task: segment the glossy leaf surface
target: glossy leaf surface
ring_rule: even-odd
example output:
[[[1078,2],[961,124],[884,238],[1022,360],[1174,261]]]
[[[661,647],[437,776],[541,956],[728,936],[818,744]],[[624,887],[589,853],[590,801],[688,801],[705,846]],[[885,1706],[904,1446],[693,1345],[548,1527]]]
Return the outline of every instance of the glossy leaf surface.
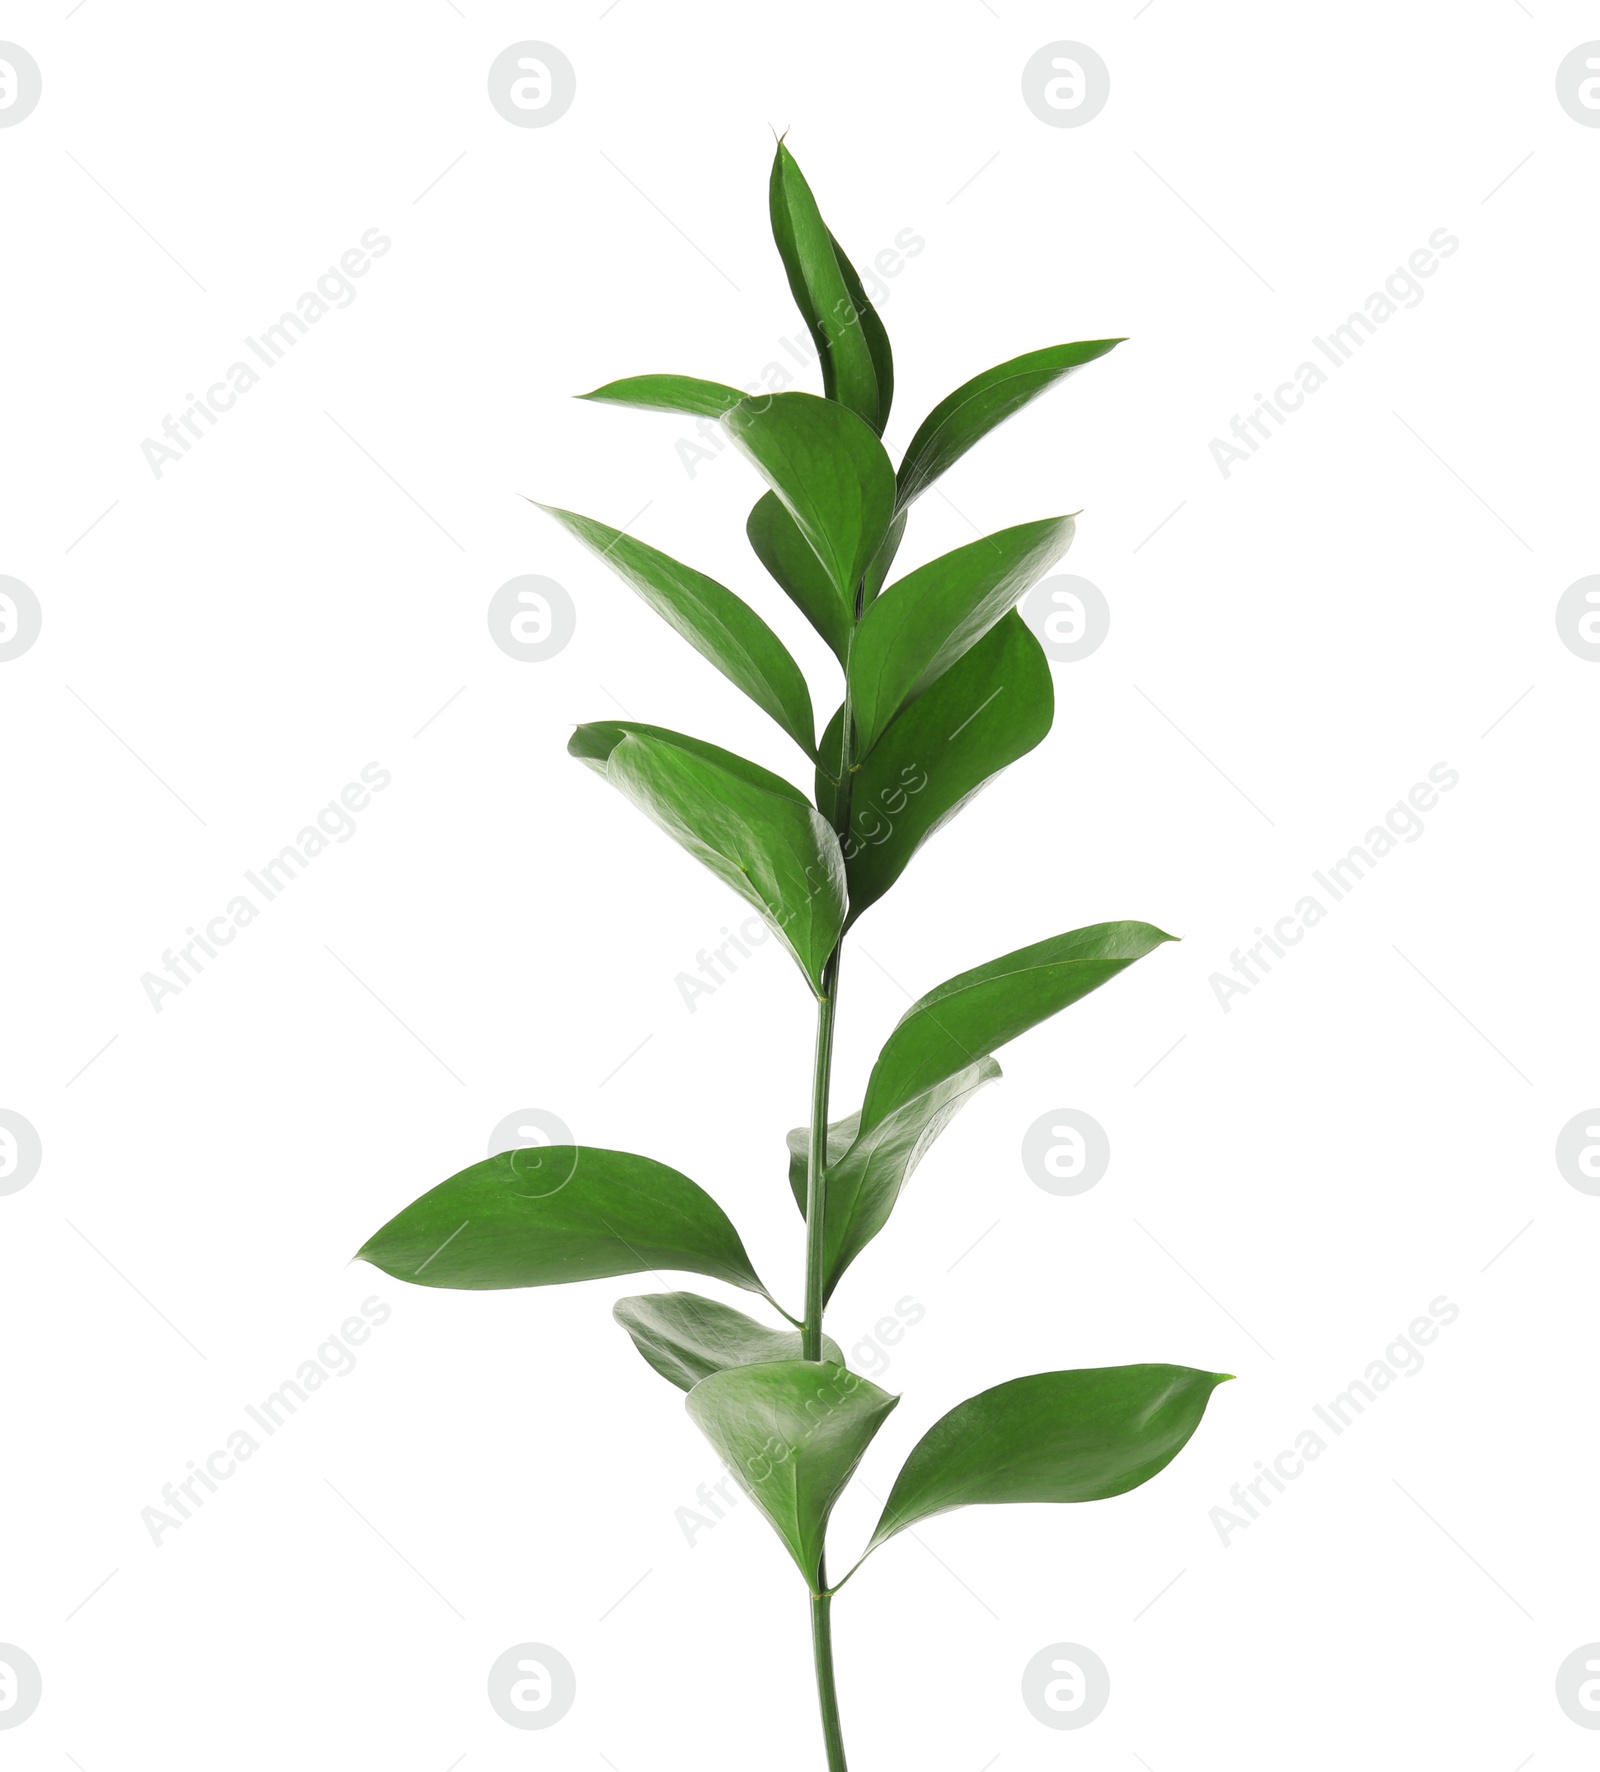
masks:
[[[986,371],[956,389],[929,412],[908,447],[899,472],[898,505],[902,508],[910,503],[982,437],[1074,370],[1110,352],[1122,339],[1106,339],[1059,345],[1019,356]]]
[[[750,396],[747,392],[717,382],[672,374],[650,374],[616,380],[579,397],[590,401],[715,418]]]
[[[894,720],[854,775],[847,856],[851,922],[891,888],[919,848],[988,781],[1043,740],[1053,719],[1054,694],[1049,665],[1037,640],[1013,610]],[[838,768],[840,717],[837,712],[819,746],[818,803],[832,820],[837,804],[827,773]]]
[[[899,1400],[837,1364],[790,1361],[740,1367],[707,1377],[688,1394],[687,1409],[734,1476],[771,1522],[809,1583],[815,1580],[821,1561],[828,1515],[876,1432]]]
[[[1172,937],[1144,922],[1111,922],[1073,931],[1014,951],[946,981],[914,1004],[893,1030],[870,1074],[861,1120],[863,1132],[876,1127],[905,1104],[1085,996]]]
[[[820,988],[821,969],[837,941],[845,912],[844,867],[834,830],[792,785],[731,754],[664,730],[608,721],[579,727],[569,742],[568,751],[605,777],[681,845],[758,910],[793,955],[815,990]]]
[[[648,1157],[593,1147],[568,1145],[516,1149],[474,1164],[423,1195],[385,1224],[357,1254],[396,1279],[436,1288],[484,1290],[540,1286],[657,1270],[703,1273],[749,1291],[765,1294],[735,1228],[711,1196],[682,1174]]]
[[[847,656],[854,620],[853,607],[833,581],[777,494],[769,490],[754,504],[745,527],[751,547],[765,567],[843,664]]]
[[[935,1424],[911,1452],[890,1493],[868,1551],[904,1529],[937,1514],[967,1505],[1042,1502],[1083,1502],[1120,1495],[1144,1483],[1164,1469],[1194,1434],[1213,1390],[1230,1377],[1168,1364],[1146,1364],[1037,1374],[1003,1383],[962,1403]]]
[[[725,1304],[687,1292],[626,1297],[615,1304],[612,1315],[628,1333],[640,1354],[657,1372],[686,1392],[715,1372],[758,1363],[800,1360],[801,1332],[767,1326]],[[843,1364],[843,1354],[832,1339],[824,1336],[824,1359]]]
[[[878,438],[861,419],[840,403],[797,391],[743,402],[722,415],[723,428],[776,492],[853,615],[857,586],[888,531],[894,504],[894,472]]]
[[[555,507],[541,506],[624,580],[688,642],[776,721],[810,757],[815,755],[815,728],[809,691],[799,667],[773,631],[757,613],[724,586],[653,547],[606,524]]]
[[[866,756],[896,715],[983,637],[1070,546],[1075,528],[1072,516],[1027,523],[962,546],[925,564],[887,588],[865,611],[849,658],[849,677],[859,756]]]
[[[894,377],[891,344],[881,318],[865,293],[860,277],[836,238],[833,245],[847,292],[866,340],[877,383],[877,411],[875,419],[868,420],[880,436],[887,423],[892,404]]]
[[[878,364],[862,318],[863,293],[859,282],[822,219],[812,191],[787,148],[779,142],[769,180],[769,210],[773,234],[796,305],[818,345],[826,396],[847,406],[878,433],[882,431],[892,387],[880,393]]]
[[[977,1090],[1002,1074],[993,1058],[985,1058],[950,1077],[889,1115],[865,1137],[859,1137],[860,1113],[829,1125],[825,1216],[825,1298],[830,1296],[843,1272],[887,1222],[905,1184],[932,1143]],[[789,1133],[790,1182],[802,1215],[806,1212],[809,1128],[797,1128]]]
[[[907,523],[907,513],[902,509],[893,519],[883,540],[868,566],[863,582],[863,608],[868,607],[879,594],[897,555]]]

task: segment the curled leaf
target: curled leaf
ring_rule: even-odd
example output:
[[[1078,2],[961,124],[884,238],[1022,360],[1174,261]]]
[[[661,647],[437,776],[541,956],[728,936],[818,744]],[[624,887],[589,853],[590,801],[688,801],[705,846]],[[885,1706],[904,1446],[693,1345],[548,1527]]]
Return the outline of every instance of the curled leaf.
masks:
[[[820,991],[822,968],[840,936],[846,906],[843,860],[834,830],[792,785],[732,753],[663,729],[620,721],[579,726],[569,743],[569,751],[619,789],[666,832],[756,909],[796,959],[814,990]]]
[[[686,1392],[715,1372],[758,1363],[800,1360],[801,1332],[771,1328],[726,1305],[687,1291],[625,1298],[615,1304],[612,1315],[628,1333],[641,1356],[660,1374]],[[823,1358],[843,1364],[843,1356],[833,1339],[823,1337]]]
[[[880,1426],[899,1400],[838,1364],[788,1361],[738,1367],[708,1376],[688,1394],[687,1409],[733,1475],[773,1525],[808,1582],[814,1584],[821,1569],[827,1521],[832,1508]]]
[[[859,417],[838,402],[799,392],[786,392],[742,402],[722,415],[723,428],[776,492],[853,616],[858,586],[887,534],[893,512],[895,475],[878,437]]]

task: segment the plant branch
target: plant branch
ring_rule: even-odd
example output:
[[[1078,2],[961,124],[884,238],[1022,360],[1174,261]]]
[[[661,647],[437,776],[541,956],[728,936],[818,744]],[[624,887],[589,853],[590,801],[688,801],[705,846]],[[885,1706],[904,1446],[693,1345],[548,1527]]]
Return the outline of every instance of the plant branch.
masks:
[[[842,933],[822,973],[814,1058],[806,1207],[807,1246],[802,1359],[820,1362],[822,1355],[826,1276],[826,1193],[828,1146],[828,1112],[834,1032],[843,940]],[[829,1772],[847,1772],[835,1679],[831,1626],[832,1592],[828,1589],[825,1554],[818,1559],[810,1605],[817,1692]],[[853,715],[849,686],[849,647],[845,662],[845,695],[841,718],[840,773],[835,796],[835,829],[842,849],[848,853],[853,777]],[[860,621],[863,605],[862,586],[857,588],[855,619]]]

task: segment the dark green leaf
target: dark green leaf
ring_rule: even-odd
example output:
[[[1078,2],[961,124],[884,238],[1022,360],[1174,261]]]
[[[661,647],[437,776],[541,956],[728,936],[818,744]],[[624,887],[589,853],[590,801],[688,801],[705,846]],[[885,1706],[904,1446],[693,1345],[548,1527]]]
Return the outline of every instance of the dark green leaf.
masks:
[[[939,1513],[972,1504],[1091,1501],[1122,1494],[1149,1480],[1167,1466],[1195,1432],[1214,1388],[1231,1377],[1173,1365],[1148,1364],[1044,1373],[1010,1381],[963,1402],[934,1425],[912,1451],[892,1489],[868,1552],[901,1530]]]
[[[893,722],[854,775],[847,859],[852,923],[894,884],[920,846],[997,773],[1039,744],[1050,729],[1054,706],[1051,674],[1041,646],[1013,610]],[[832,781],[839,767],[840,717],[836,714],[819,746],[818,803],[831,821],[836,811]]]
[[[720,383],[684,376],[665,374],[651,374],[625,378],[605,385],[579,397],[587,400],[646,409],[716,417],[748,397],[746,392]]]
[[[972,1094],[1002,1073],[992,1058],[985,1058],[950,1077],[889,1115],[864,1138],[859,1137],[860,1113],[829,1125],[825,1220],[825,1296],[830,1296],[843,1272],[886,1223],[904,1186],[929,1147]],[[788,1134],[791,1186],[803,1215],[806,1211],[809,1128],[798,1128]]]
[[[1069,547],[1075,530],[1072,516],[1022,524],[961,547],[922,566],[887,588],[864,613],[849,659],[849,678],[859,757],[869,752],[893,718],[987,633],[1015,602]]]
[[[828,1515],[876,1432],[899,1400],[835,1363],[788,1361],[738,1367],[706,1378],[688,1394],[687,1409],[736,1479],[767,1516],[809,1583],[815,1583],[821,1564]]]
[[[473,1165],[424,1194],[382,1227],[357,1254],[396,1279],[431,1287],[474,1290],[531,1287],[660,1270],[698,1272],[766,1296],[736,1230],[716,1202],[692,1181],[666,1165],[638,1155],[585,1146],[545,1146],[509,1151]]]
[[[776,635],[753,609],[722,585],[651,546],[605,524],[555,507],[541,506],[638,592],[647,604],[781,726],[811,758],[815,756],[815,728],[809,692],[801,670]]]
[[[996,366],[965,383],[937,405],[920,426],[906,452],[899,474],[898,507],[903,509],[986,434],[1055,383],[1083,365],[1110,352],[1122,339],[1105,339],[1061,345],[1029,353]]]
[[[630,1335],[641,1356],[660,1374],[686,1392],[712,1373],[752,1364],[801,1359],[801,1332],[773,1329],[724,1304],[687,1292],[626,1297],[614,1305],[613,1316]],[[823,1337],[823,1358],[843,1365],[843,1355],[832,1338]]]
[[[861,1117],[862,1130],[870,1131],[907,1103],[1083,997],[1162,944],[1174,938],[1143,922],[1112,922],[1065,933],[1007,954],[948,980],[917,1001],[896,1026],[881,1051],[869,1079]]]
[[[882,320],[866,295],[858,274],[837,240],[832,239],[841,276],[866,340],[877,383],[877,410],[875,418],[869,421],[880,435],[886,427],[892,403],[894,377],[891,344]]]
[[[879,594],[891,568],[903,538],[908,514],[902,510],[892,521],[883,541],[868,567],[863,584],[863,608],[869,606]]]
[[[778,143],[769,184],[769,205],[773,233],[798,310],[817,341],[827,398],[843,403],[881,435],[893,385],[880,389],[878,363],[862,320],[863,308],[871,312],[854,274],[824,223],[811,190],[785,145]]]
[[[847,607],[854,612],[857,587],[889,528],[894,500],[894,474],[880,441],[863,421],[839,402],[799,392],[786,392],[743,402],[723,415],[722,426],[763,475],[787,508]]]
[[[837,839],[831,827],[791,784],[699,741],[631,723],[606,722],[578,727],[567,749],[618,788],[695,857],[757,909],[794,956],[815,990],[820,990],[822,967],[840,937],[845,907],[844,870]]]
[[[843,664],[847,656],[854,620],[853,607],[839,591],[777,494],[768,490],[755,504],[747,521],[747,536],[757,557]]]

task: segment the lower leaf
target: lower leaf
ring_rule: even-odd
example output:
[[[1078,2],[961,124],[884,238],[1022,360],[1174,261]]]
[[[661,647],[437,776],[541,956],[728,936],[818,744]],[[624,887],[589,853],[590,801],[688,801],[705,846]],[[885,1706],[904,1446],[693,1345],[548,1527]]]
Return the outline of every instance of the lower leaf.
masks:
[[[921,1520],[952,1509],[975,1504],[1090,1501],[1122,1494],[1146,1482],[1167,1466],[1194,1434],[1213,1390],[1232,1376],[1171,1365],[1149,1364],[1045,1373],[1013,1380],[968,1399],[937,1422],[914,1448],[896,1480],[867,1552]]]
[[[745,1366],[711,1375],[692,1389],[686,1408],[733,1475],[773,1525],[813,1590],[821,1568],[827,1521],[832,1508],[881,1424],[900,1401],[836,1363],[789,1361]]]
[[[613,1308],[614,1319],[627,1331],[642,1358],[665,1378],[686,1392],[714,1373],[748,1365],[801,1359],[801,1333],[797,1330],[775,1330],[726,1305],[687,1291],[622,1298]],[[843,1354],[832,1338],[823,1337],[823,1358],[843,1364]]]

